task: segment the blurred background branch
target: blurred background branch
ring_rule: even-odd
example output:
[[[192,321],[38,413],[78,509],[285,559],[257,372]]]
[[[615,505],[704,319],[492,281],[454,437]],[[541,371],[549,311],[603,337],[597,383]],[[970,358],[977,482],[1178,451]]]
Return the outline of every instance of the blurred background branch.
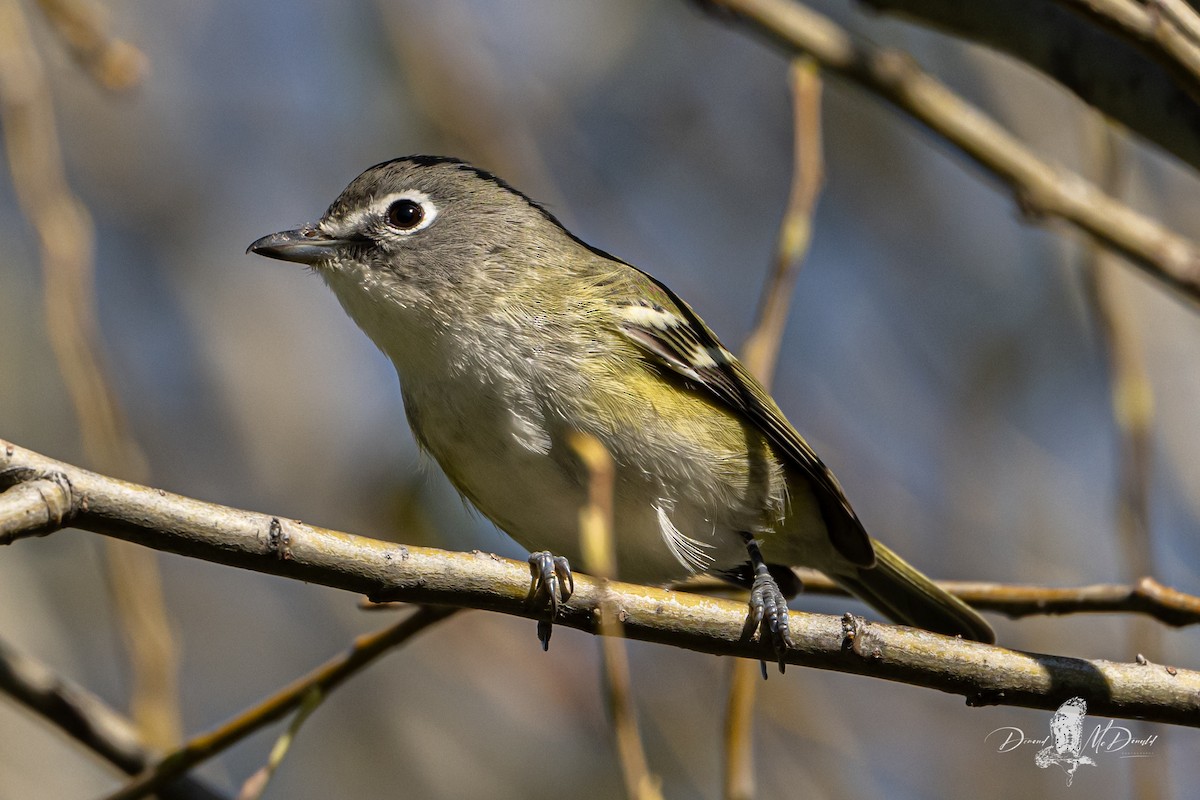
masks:
[[[325,696],[321,689],[313,687],[306,693],[285,730],[276,740],[264,765],[245,780],[236,800],[257,800],[263,795],[271,778],[286,757],[300,729],[312,713],[323,701]]]
[[[821,80],[818,64],[809,57],[798,57],[789,67],[789,80],[792,96],[794,138],[792,179],[788,202],[781,221],[772,270],[763,288],[755,327],[743,346],[742,360],[750,371],[769,389],[772,383],[797,277],[812,239],[813,218],[824,175],[821,138]]]
[[[1165,13],[1163,8],[1126,0],[1059,0],[1063,5],[1089,17],[1099,27],[1112,29],[1144,51],[1150,57],[1160,61],[1194,99],[1200,98],[1200,46],[1194,38],[1176,23],[1180,16]]]
[[[1093,243],[1085,252],[1082,275],[1108,365],[1112,411],[1116,435],[1118,474],[1113,493],[1117,524],[1115,533],[1128,580],[1156,574],[1149,513],[1152,472],[1152,438],[1154,414],[1154,391],[1144,362],[1138,321],[1121,282],[1123,278],[1113,256]],[[1123,136],[1104,117],[1095,114],[1088,128],[1091,157],[1099,185],[1115,196],[1121,196],[1128,181],[1128,157]],[[1138,654],[1162,651],[1161,628],[1145,619],[1129,620],[1129,647]],[[1152,800],[1166,796],[1166,784],[1158,768],[1139,767],[1134,776],[1139,800]],[[1173,28],[1173,23],[1158,21],[1156,27]],[[1149,735],[1143,726],[1139,736]]]
[[[1194,73],[1182,86],[1177,71],[1171,70],[1157,57],[1109,26],[1097,25],[1095,17],[1076,11],[1088,4],[1071,0],[998,0],[986,3],[962,3],[944,0],[862,0],[865,5],[877,11],[920,23],[1012,56],[1051,78],[1097,110],[1195,169],[1200,169],[1200,105],[1196,101]],[[1154,15],[1151,4],[1126,3],[1126,7],[1147,20]]]
[[[304,718],[311,712],[314,695],[322,698],[384,654],[409,641],[412,637],[455,613],[458,609],[442,607],[418,607],[413,613],[394,625],[373,634],[360,636],[344,655],[337,657],[216,729],[194,737],[182,746],[159,760],[119,790],[107,796],[106,800],[134,800],[153,794],[204,761],[214,757],[263,727],[298,709]]]
[[[813,220],[824,174],[821,131],[821,80],[819,66],[812,58],[803,56],[793,60],[789,68],[789,81],[793,114],[793,148],[791,185],[788,202],[781,221],[772,268],[762,291],[756,325],[744,345],[742,361],[769,391],[773,379],[796,280],[812,239]],[[723,740],[724,754],[723,796],[729,800],[747,800],[756,794],[753,735],[758,676],[753,662],[738,659],[730,664],[730,685],[725,715]]]
[[[703,0],[755,28],[790,51],[811,54],[827,71],[847,77],[921,122],[1010,187],[1022,211],[1032,219],[1059,219],[1072,224],[1105,246],[1119,252],[1160,282],[1192,301],[1200,301],[1200,248],[1193,242],[1109,196],[1093,184],[1062,167],[1040,158],[1002,127],[917,66],[914,60],[903,52],[875,47],[839,27],[830,19],[793,0]]]
[[[1175,627],[1183,627],[1200,623],[1200,597],[1184,593],[1162,584],[1149,577],[1144,577],[1130,585],[1107,584],[1073,587],[1028,586],[971,581],[940,580],[936,584],[978,609],[996,612],[1015,619],[1033,616],[1073,614],[1143,614],[1160,623]],[[806,594],[844,597],[848,594],[830,579],[811,570],[799,570]],[[715,579],[698,579],[680,587],[688,591],[715,591],[721,588]]]
[[[88,460],[100,470],[145,481],[148,474],[146,459],[130,435],[116,396],[108,381],[102,355],[102,338],[95,307],[94,236],[91,216],[67,184],[50,90],[30,28],[18,0],[0,0],[0,120],[13,186],[25,215],[39,236],[43,282],[42,311],[54,354],[72,403]],[[132,714],[148,744],[162,749],[177,742],[182,728],[178,703],[178,653],[164,601],[159,570],[154,554],[113,541],[105,545],[111,595],[116,606],[133,673]],[[144,66],[134,48],[109,38],[101,29],[93,6],[89,12],[80,2],[47,2],[42,5],[71,47],[101,83],[111,88],[126,88],[136,83]]]
[[[589,434],[576,433],[571,446],[588,474],[588,501],[580,510],[580,537],[585,569],[600,581],[601,595],[596,613],[609,713],[626,795],[631,800],[662,800],[661,781],[650,771],[638,724],[628,657],[622,637],[621,609],[608,590],[609,582],[617,572],[616,549],[612,531],[612,510],[615,467],[611,455],[597,438]]]
[[[107,705],[90,691],[55,673],[45,665],[0,641],[0,692],[37,714],[127,775],[134,775],[145,769],[156,759],[156,755],[142,743],[139,733],[133,723]],[[160,786],[159,795],[163,800],[218,800],[225,797],[194,777],[184,776]]]
[[[102,88],[118,92],[134,88],[142,83],[148,70],[148,62],[145,56],[136,46],[111,34],[108,30],[102,7],[87,0],[38,0],[39,6],[75,59]]]

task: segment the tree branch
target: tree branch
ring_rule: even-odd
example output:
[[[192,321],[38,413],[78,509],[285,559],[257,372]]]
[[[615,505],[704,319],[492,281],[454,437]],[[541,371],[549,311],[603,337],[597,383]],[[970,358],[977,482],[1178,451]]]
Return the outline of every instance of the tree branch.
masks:
[[[480,552],[456,553],[379,541],[254,512],[230,508],[102,476],[0,441],[0,485],[56,474],[70,486],[71,504],[61,522],[42,525],[39,534],[66,524],[186,556],[366,594],[370,598],[483,609],[529,618],[540,613],[527,605],[528,565]],[[786,653],[786,663],[876,677],[963,695],[970,705],[999,704],[1051,709],[1073,695],[1084,697],[1094,714],[1200,726],[1200,673],[1171,667],[1070,658],[1010,650],[903,627],[872,623],[847,615],[843,618],[795,612],[789,616],[795,648]],[[579,574],[574,596],[562,606],[556,623],[595,633],[598,628],[597,610],[606,590],[620,609],[626,636],[713,654],[758,659],[775,658],[770,644],[749,639],[745,630],[746,608],[742,603],[616,582],[604,584]]]
[[[819,66],[813,58],[805,56],[793,59],[789,71],[793,110],[793,160],[791,186],[788,203],[781,221],[772,268],[762,291],[755,327],[743,347],[742,362],[769,391],[772,384],[782,338],[789,314],[795,283],[812,239],[813,220],[824,176],[821,103],[822,83]],[[753,740],[755,700],[760,682],[753,661],[735,660],[730,670],[730,685],[723,731],[723,800],[750,800],[756,795]]]
[[[793,0],[698,0],[702,5],[716,8],[760,31],[788,52],[811,55],[825,68],[859,84],[930,128],[1012,189],[1021,209],[1031,218],[1055,218],[1068,222],[1104,246],[1122,254],[1156,280],[1195,302],[1200,301],[1200,249],[1194,242],[1167,229],[1157,221],[1117,201],[1080,176],[1056,164],[1041,159],[996,122],[919,68],[909,55],[898,50],[880,48],[854,36],[829,19]]]
[[[1014,619],[1035,616],[1089,613],[1141,613],[1167,625],[1181,627],[1200,623],[1200,597],[1175,590],[1145,575],[1133,585],[1103,584],[1071,587],[1001,584],[989,582],[944,580],[936,582],[938,586],[979,610],[993,611]],[[797,568],[806,594],[848,597],[848,592],[826,576],[813,570]],[[699,576],[683,582],[676,588],[696,592],[728,592],[729,586],[715,577]]]
[[[860,0],[874,10],[910,20],[999,51],[1037,69],[1110,118],[1184,162],[1200,171],[1200,103],[1196,103],[1195,76],[1182,80],[1158,58],[1111,28],[1102,27],[1067,7],[1067,0],[997,0],[975,3],[952,0]],[[1164,11],[1182,30],[1187,24],[1164,6]]]
[[[423,607],[387,629],[358,637],[351,648],[215,730],[196,736],[117,791],[107,796],[106,800],[136,800],[157,791],[201,762],[218,754],[266,725],[303,706],[314,692],[325,695],[390,650],[406,642],[420,632],[454,614],[456,609]]]
[[[133,439],[106,368],[95,294],[94,231],[89,211],[70,187],[59,139],[50,84],[20,1],[0,0],[0,123],[14,194],[39,239],[43,281],[42,303],[47,335],[78,422],[85,454],[93,465],[106,472],[119,472],[144,480],[148,472],[145,457]],[[133,672],[132,713],[148,743],[166,748],[178,741],[182,727],[178,701],[178,652],[164,608],[161,579],[154,554],[110,540],[105,548],[113,600]],[[129,54],[128,48],[107,45],[93,8],[89,22],[83,4],[74,0],[42,0],[45,11],[68,39],[91,40],[96,48],[97,70],[120,71],[119,62]]]
[[[1188,37],[1192,42],[1200,43],[1200,14],[1189,4],[1188,0],[1151,0],[1147,3],[1148,7],[1159,12]]]
[[[148,58],[132,44],[109,33],[100,7],[84,0],[38,0],[41,9],[74,58],[92,77],[99,85],[110,91],[123,91],[131,89],[142,83],[148,70]]]
[[[1200,597],[1184,593],[1162,584],[1150,577],[1143,577],[1133,585],[1097,584],[1079,587],[1054,587],[1000,584],[970,581],[937,581],[937,585],[978,609],[997,612],[1014,619],[1038,615],[1060,615],[1082,613],[1141,613],[1173,627],[1181,627],[1200,623]],[[822,574],[806,570],[801,573],[805,593],[841,596],[847,596],[846,591]]]
[[[1081,0],[995,0],[991,2],[957,2],[953,0],[862,0],[873,10],[912,20],[989,47],[1023,62],[1053,79],[1098,111],[1200,171],[1200,104],[1196,103],[1200,81],[1192,70],[1170,65],[1170,60],[1134,36],[1122,35],[1119,25],[1099,25],[1070,6],[1081,7]],[[1148,6],[1134,8],[1133,17],[1141,17],[1142,30],[1153,36],[1153,13]],[[1187,22],[1164,7],[1165,15],[1182,31]],[[1185,39],[1178,46],[1189,47]]]
[[[0,641],[0,690],[51,723],[126,774],[136,775],[156,760],[155,754],[142,743],[133,723],[86,689],[62,677],[43,664]],[[193,777],[184,776],[160,786],[159,795],[163,800],[221,800],[224,796]]]
[[[788,203],[781,221],[771,272],[763,288],[755,327],[743,345],[742,362],[768,390],[774,377],[780,345],[789,314],[796,280],[811,243],[814,214],[824,178],[821,105],[822,81],[817,63],[808,56],[794,59],[788,71],[793,105],[793,169]]]
[[[631,673],[621,627],[620,608],[606,588],[617,569],[612,513],[615,466],[611,455],[596,437],[578,432],[569,444],[588,472],[588,501],[579,511],[580,540],[584,567],[601,580],[602,591],[598,612],[601,652],[609,717],[613,730],[615,747],[625,786],[625,796],[631,800],[662,800],[661,780],[651,772],[639,728],[633,695]]]
[[[1061,4],[1072,9],[1099,25],[1115,30],[1124,38],[1143,50],[1149,57],[1159,61],[1176,76],[1177,81],[1189,92],[1193,99],[1200,97],[1200,49],[1195,41],[1168,16],[1149,6],[1132,0],[1057,0]]]

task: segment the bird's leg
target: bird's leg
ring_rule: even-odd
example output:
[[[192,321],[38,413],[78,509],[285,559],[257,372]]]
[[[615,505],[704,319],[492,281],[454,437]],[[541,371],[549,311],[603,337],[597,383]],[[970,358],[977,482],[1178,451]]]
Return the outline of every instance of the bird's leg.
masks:
[[[747,622],[747,631],[761,630],[764,636],[769,636],[777,656],[780,673],[785,671],[785,655],[788,648],[793,646],[789,628],[787,601],[770,571],[762,555],[757,541],[748,533],[743,533],[753,573],[749,599],[750,615]],[[765,678],[767,668],[763,662],[763,673]]]
[[[550,551],[539,551],[531,554],[528,559],[531,573],[531,582],[527,602],[532,608],[548,607],[549,617],[538,621],[537,633],[544,650],[548,650],[548,646],[552,631],[553,620],[557,615],[561,602],[566,602],[574,591],[573,575],[568,561],[565,557],[553,555]]]

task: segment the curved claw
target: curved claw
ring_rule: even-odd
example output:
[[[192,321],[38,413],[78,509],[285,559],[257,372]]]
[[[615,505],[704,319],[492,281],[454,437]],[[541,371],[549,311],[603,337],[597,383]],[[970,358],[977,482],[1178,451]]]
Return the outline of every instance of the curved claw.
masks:
[[[553,619],[557,616],[560,604],[569,600],[574,591],[573,575],[568,560],[564,557],[554,555],[548,551],[538,551],[529,556],[531,580],[527,603],[534,608],[548,607],[549,619],[539,620],[537,634],[544,650],[548,650],[548,646],[552,631]]]
[[[752,637],[755,631],[760,631],[760,638],[769,637],[778,659],[780,673],[785,671],[787,650],[794,646],[790,633],[786,598],[762,555],[758,541],[747,531],[743,535],[754,577],[751,586],[749,603],[750,613],[747,621],[744,635]],[[763,678],[767,678],[766,661],[761,661]]]
[[[794,645],[790,635],[787,602],[775,581],[770,575],[764,571],[757,575],[752,585],[749,603],[750,613],[747,626],[750,630],[761,630],[762,637],[769,637],[778,658],[778,665],[781,673],[785,672],[785,658],[787,650]],[[765,678],[766,670],[764,661],[763,668]]]

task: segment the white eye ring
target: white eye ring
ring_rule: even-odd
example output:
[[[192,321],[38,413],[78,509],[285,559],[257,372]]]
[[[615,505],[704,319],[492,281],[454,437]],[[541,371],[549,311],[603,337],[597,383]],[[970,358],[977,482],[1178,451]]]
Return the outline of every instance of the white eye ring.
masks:
[[[403,192],[390,194],[375,201],[372,205],[372,210],[383,221],[390,232],[407,236],[418,232],[428,227],[438,216],[438,208],[425,193],[413,189]]]

